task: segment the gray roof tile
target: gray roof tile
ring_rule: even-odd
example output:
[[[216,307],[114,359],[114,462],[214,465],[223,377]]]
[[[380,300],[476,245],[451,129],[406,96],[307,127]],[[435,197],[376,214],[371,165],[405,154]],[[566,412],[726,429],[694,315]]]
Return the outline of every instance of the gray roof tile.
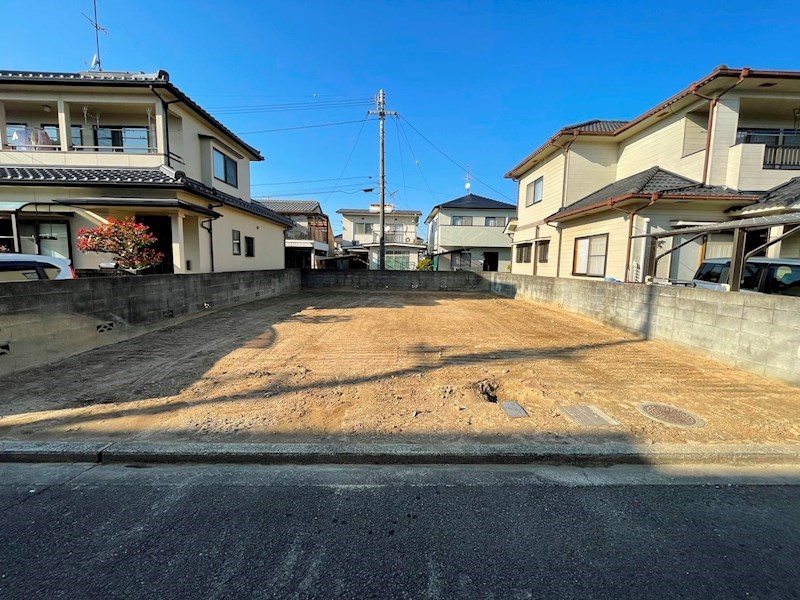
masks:
[[[244,200],[207,186],[201,182],[185,177],[176,179],[166,170],[160,168],[144,169],[118,169],[39,167],[0,167],[0,185],[43,185],[66,186],[94,186],[170,188],[186,189],[209,199],[218,201],[226,205],[232,206],[288,226],[294,224],[289,218],[281,215],[258,203]]]
[[[628,121],[622,120],[611,120],[595,119],[564,127],[561,130],[570,131],[576,130],[591,132],[612,133],[628,123]]]
[[[477,209],[512,210],[516,210],[516,205],[511,204],[472,194],[468,194],[461,197],[439,205],[433,208],[454,208]]]
[[[656,193],[664,194],[668,193],[703,197],[726,196],[736,196],[741,195],[745,201],[748,195],[723,186],[709,186],[670,172],[656,166],[612,183],[561,209],[546,219],[557,220],[558,216],[567,213],[572,213],[610,200],[628,195],[648,195]]]
[[[759,211],[773,209],[787,208],[800,201],[800,177],[796,177],[764,193],[763,198],[756,203],[744,207],[743,210],[747,211],[755,209]]]
[[[276,200],[254,199],[254,201],[276,212],[284,214],[322,214],[322,210],[319,202],[314,200]]]

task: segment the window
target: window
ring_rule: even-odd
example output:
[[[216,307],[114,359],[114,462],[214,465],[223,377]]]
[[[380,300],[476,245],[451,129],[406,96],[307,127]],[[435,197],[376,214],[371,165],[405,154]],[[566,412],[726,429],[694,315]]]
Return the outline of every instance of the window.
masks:
[[[253,237],[245,236],[245,257],[255,257],[255,241]]]
[[[356,235],[367,235],[373,232],[373,223],[355,223],[354,231]]]
[[[13,252],[15,247],[15,239],[13,231],[13,228],[10,216],[0,215],[0,252]]]
[[[549,257],[549,252],[550,240],[546,241],[542,241],[536,242],[537,262],[541,264],[544,263],[548,263]]]
[[[471,254],[466,252],[461,252],[453,255],[453,268],[469,269],[471,266]]]
[[[531,258],[532,244],[519,244],[516,248],[516,263],[531,263]]]
[[[578,238],[575,239],[575,244],[573,268],[573,275],[581,275],[593,277],[605,277],[606,257],[608,242],[608,234],[602,234],[588,237]]]
[[[453,216],[451,220],[451,224],[455,226],[471,226],[473,222],[472,216]]]
[[[232,249],[233,255],[241,255],[241,232],[238,230],[232,230]]]
[[[96,146],[100,152],[120,152],[147,153],[149,150],[149,132],[147,127],[135,126],[121,126],[117,127],[95,127]]]
[[[800,296],[800,266],[796,265],[770,265],[765,293],[793,296]]]
[[[539,177],[534,181],[528,184],[526,188],[526,206],[530,206],[534,204],[542,201],[543,195],[543,177]]]
[[[490,227],[504,227],[506,224],[506,217],[485,217],[485,226]]]
[[[729,262],[723,263],[709,263],[704,264],[695,276],[695,279],[711,283],[727,283],[730,264]]]
[[[224,182],[234,187],[238,187],[238,167],[236,161],[214,148],[213,153],[213,173],[215,178]]]
[[[41,128],[56,145],[60,145],[60,131],[57,124],[42,124]],[[71,133],[71,138],[70,142],[73,147],[82,145],[82,129],[80,125],[71,125],[70,131]]]

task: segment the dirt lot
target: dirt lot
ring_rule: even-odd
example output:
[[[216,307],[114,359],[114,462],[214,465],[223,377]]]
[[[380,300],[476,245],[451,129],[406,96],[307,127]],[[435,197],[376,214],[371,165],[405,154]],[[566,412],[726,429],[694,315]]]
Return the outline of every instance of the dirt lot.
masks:
[[[22,372],[0,381],[0,437],[20,439],[185,439],[219,441],[326,441],[375,439],[465,441],[534,441],[551,442],[629,440],[633,443],[681,442],[699,443],[800,442],[800,389],[786,386],[656,342],[648,342],[563,311],[539,305],[479,295],[304,292],[229,309],[123,343],[93,351],[53,365]],[[636,406],[645,401],[668,403],[688,410],[706,421],[704,428],[686,429],[666,426],[644,417]],[[584,428],[564,417],[562,405],[596,405],[621,424],[614,428]],[[477,381],[494,382],[499,400],[516,400],[528,411],[529,418],[511,419],[474,389]]]

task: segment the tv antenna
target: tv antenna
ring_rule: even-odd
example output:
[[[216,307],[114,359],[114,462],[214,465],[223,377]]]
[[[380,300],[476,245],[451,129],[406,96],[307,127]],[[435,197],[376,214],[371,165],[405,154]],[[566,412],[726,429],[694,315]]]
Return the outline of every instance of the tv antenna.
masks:
[[[84,13],[81,13],[90,23],[95,30],[96,52],[92,60],[90,67],[92,69],[97,69],[98,71],[102,71],[102,67],[100,51],[99,33],[102,31],[106,35],[108,34],[108,30],[100,25],[97,18],[97,0],[93,0],[94,18],[90,17]]]

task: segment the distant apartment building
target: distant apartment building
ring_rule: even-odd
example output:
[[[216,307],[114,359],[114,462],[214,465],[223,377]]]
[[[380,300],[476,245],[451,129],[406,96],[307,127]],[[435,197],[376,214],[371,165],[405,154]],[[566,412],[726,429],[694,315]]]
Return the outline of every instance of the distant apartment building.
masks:
[[[390,204],[386,204],[384,240],[385,248],[385,264],[387,270],[416,270],[420,252],[425,250],[425,244],[417,235],[417,229],[422,212],[414,210],[397,210]],[[380,237],[380,217],[377,205],[364,209],[341,209],[336,212],[342,215],[343,227],[341,242],[341,252],[346,255],[354,256],[358,260],[350,262],[353,267],[360,264],[369,269],[379,269]]]
[[[69,258],[77,269],[94,269],[112,257],[78,252],[76,237],[79,228],[94,227],[112,218],[132,217],[148,226],[158,239],[157,247],[165,256],[157,271],[171,273],[194,273],[284,268],[284,231],[293,226],[292,220],[250,200],[250,162],[264,160],[258,150],[247,144],[174,85],[165,71],[154,73],[104,72],[56,73],[5,71],[0,72],[0,245],[11,251]]]
[[[737,219],[746,216],[784,213],[800,210],[799,185],[792,184],[800,174],[800,72],[763,71],[722,67],[631,121],[593,120],[564,127],[505,175],[518,182],[518,216],[507,228],[513,236],[513,273],[582,278],[611,278],[622,281],[641,281],[649,250],[642,235]],[[733,232],[717,231],[692,240],[679,236],[660,239],[655,252],[663,256],[658,265],[657,276],[677,280],[690,279],[703,258],[732,256]],[[747,231],[747,249],[756,251],[769,237],[780,236],[795,224]],[[766,250],[772,256],[800,257],[800,235],[792,236]]]
[[[324,268],[324,263],[322,259],[333,256],[335,247],[334,238],[329,217],[323,212],[319,202],[312,200],[255,200],[260,204],[271,210],[292,220],[294,226],[285,232],[285,260],[286,268],[302,268],[313,269]]]
[[[425,221],[428,226],[427,250],[433,261],[434,270],[508,271],[511,264],[511,238],[505,232],[505,227],[516,214],[515,205],[471,194],[435,206]]]

